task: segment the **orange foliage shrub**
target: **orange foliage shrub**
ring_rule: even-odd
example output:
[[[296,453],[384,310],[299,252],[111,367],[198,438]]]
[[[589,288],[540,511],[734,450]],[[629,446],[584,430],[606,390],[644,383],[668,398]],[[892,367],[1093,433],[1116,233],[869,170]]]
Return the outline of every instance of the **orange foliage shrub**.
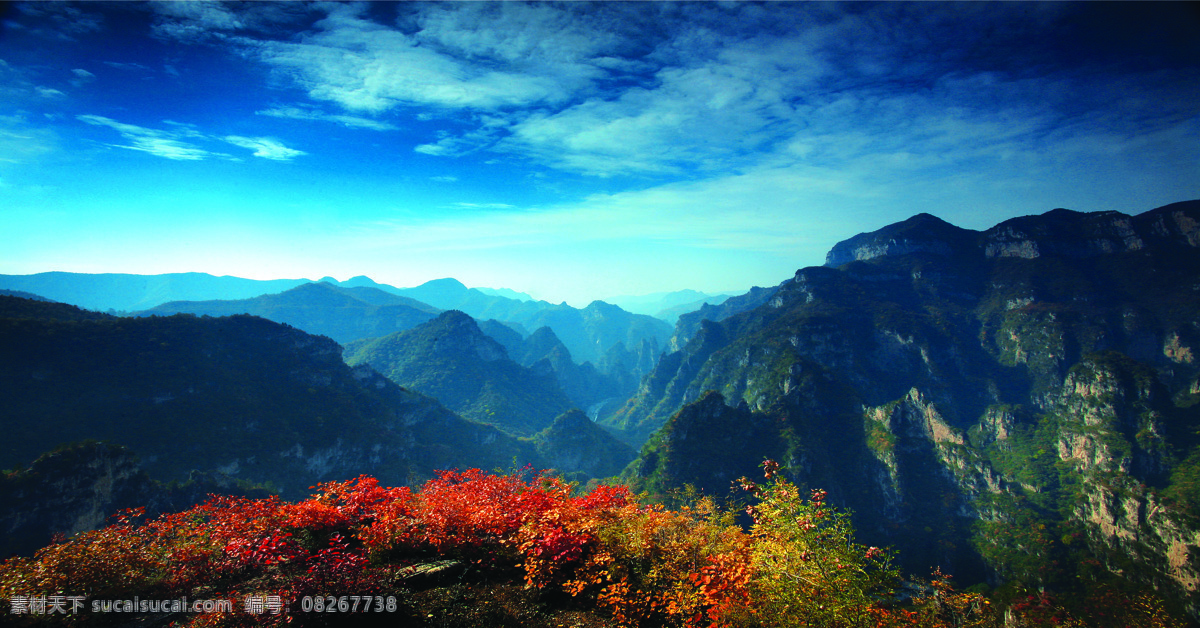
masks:
[[[371,477],[321,484],[310,499],[293,504],[278,500],[217,497],[191,509],[138,524],[141,512],[123,512],[114,525],[44,548],[32,558],[12,558],[0,565],[0,596],[81,595],[85,600],[186,595],[232,600],[234,612],[187,615],[191,626],[243,626],[304,622],[312,617],[296,614],[300,600],[326,595],[388,595],[397,593],[398,574],[407,566],[434,558],[454,558],[491,577],[523,577],[527,587],[561,592],[605,610],[618,623],[629,626],[981,626],[996,625],[999,616],[980,595],[953,592],[947,577],[937,572],[925,595],[901,605],[890,586],[898,580],[887,551],[854,543],[848,517],[827,504],[819,490],[803,500],[797,488],[778,475],[776,465],[768,461],[763,486],[745,479],[740,483],[758,499],[748,510],[756,521],[748,534],[709,498],[676,511],[638,503],[624,486],[600,486],[581,496],[560,479],[533,474],[496,475],[476,470],[441,472],[419,490],[382,487]],[[241,605],[246,595],[273,596],[293,613],[248,614]],[[24,615],[26,625],[54,624],[56,617]],[[73,619],[83,625],[104,617],[84,612]]]

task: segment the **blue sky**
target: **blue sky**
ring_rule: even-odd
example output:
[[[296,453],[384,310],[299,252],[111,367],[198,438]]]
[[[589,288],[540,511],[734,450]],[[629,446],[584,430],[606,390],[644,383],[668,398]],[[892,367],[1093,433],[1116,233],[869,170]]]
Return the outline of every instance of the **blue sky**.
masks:
[[[564,3],[38,3],[1,5],[0,51],[0,274],[52,271],[154,273],[195,271],[263,279],[363,275],[401,287],[452,276],[471,286],[506,287],[581,306],[596,298],[689,288],[718,293],[780,283],[800,267],[821,264],[833,243],[925,211],[975,230],[1056,207],[1133,213],[1200,196],[1200,17],[1192,3]]]

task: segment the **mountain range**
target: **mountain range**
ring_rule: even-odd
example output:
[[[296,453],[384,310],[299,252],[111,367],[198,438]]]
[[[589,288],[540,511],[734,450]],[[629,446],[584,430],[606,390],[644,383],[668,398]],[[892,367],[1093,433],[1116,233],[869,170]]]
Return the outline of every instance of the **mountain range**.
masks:
[[[642,449],[622,478],[662,496],[688,484],[718,496],[768,456],[801,485],[827,489],[832,502],[851,509],[866,542],[897,546],[908,569],[919,572],[937,564],[966,583],[1046,588],[1085,598],[1096,582],[1134,584],[1169,592],[1195,615],[1200,597],[1200,528],[1200,200],[1139,213],[1055,211],[1006,221],[984,231],[965,230],[926,214],[839,242],[821,267],[804,268],[777,288],[754,295],[700,310],[677,324],[675,351],[665,354],[632,399],[600,422]]]
[[[367,367],[351,368],[342,359],[342,348],[334,341],[260,318],[243,315],[215,318],[185,316],[134,318],[109,317],[66,306],[0,296],[0,392],[6,400],[0,414],[8,438],[0,449],[0,467],[9,468],[29,464],[37,455],[69,441],[96,439],[125,445],[141,457],[144,470],[163,481],[186,479],[191,470],[218,471],[275,488],[285,495],[301,495],[313,482],[366,472],[378,473],[402,484],[410,476],[428,476],[434,469],[467,465],[509,465],[514,456],[533,463],[534,450],[486,426],[464,420],[431,398],[403,389]]]
[[[302,316],[287,325],[248,315],[114,317],[55,303],[0,295],[0,393],[12,401],[0,410],[9,438],[0,450],[0,464],[21,466],[64,441],[94,437],[130,447],[151,478],[186,480],[192,469],[266,483],[288,496],[313,481],[370,472],[395,485],[446,466],[506,466],[514,462],[557,468],[580,483],[610,474],[664,502],[693,491],[724,499],[737,478],[755,475],[766,457],[803,490],[825,488],[830,504],[850,510],[862,543],[895,547],[906,572],[923,575],[936,565],[958,582],[1012,602],[1029,591],[1050,592],[1083,605],[1094,594],[1127,597],[1150,591],[1200,618],[1200,350],[1200,201],[1187,201],[1139,213],[1055,211],[1005,221],[985,231],[962,229],[926,213],[848,239],[832,247],[823,266],[801,268],[790,279],[681,314],[672,332],[664,322],[597,301],[582,309],[490,294],[448,279],[401,291],[357,277],[353,285],[294,284],[280,294],[240,302],[272,316]],[[380,333],[346,341],[345,356],[336,341],[298,329],[301,323],[337,334]],[[345,311],[336,326],[317,311]],[[6,282],[5,288],[56,297]]]
[[[184,313],[203,316],[226,316],[238,314],[249,314],[290,325],[314,334],[327,336],[342,344],[360,339],[383,336],[400,330],[409,329],[434,318],[441,310],[413,299],[386,292],[377,288],[364,286],[345,288],[325,282],[304,283],[279,294],[268,294],[241,300],[173,301],[139,312],[139,316],[160,316]]]
[[[578,363],[589,362],[607,373],[608,366],[627,365],[631,371],[610,373],[615,377],[637,380],[648,371],[644,355],[657,359],[659,348],[666,345],[672,332],[669,324],[653,317],[629,312],[598,300],[581,310],[564,304],[554,305],[508,289],[473,289],[453,279],[434,280],[413,288],[397,288],[360,276],[343,282],[327,277],[315,282],[304,280],[259,281],[194,273],[163,275],[94,275],[55,272],[21,276],[0,274],[0,287],[100,311],[135,312],[139,315],[167,315],[181,313],[212,316],[253,314],[347,343],[359,339],[377,337],[416,326],[444,310],[457,309],[479,320],[500,320],[524,335],[543,326],[551,327]]]
[[[449,310],[428,323],[413,329],[349,345],[345,359],[350,366],[366,364],[403,386],[420,391],[439,400],[452,410],[467,418],[491,425],[518,436],[530,436],[548,427],[553,420],[573,407],[549,367],[536,370],[518,364],[509,358],[503,346],[480,330],[474,319],[457,310]]]

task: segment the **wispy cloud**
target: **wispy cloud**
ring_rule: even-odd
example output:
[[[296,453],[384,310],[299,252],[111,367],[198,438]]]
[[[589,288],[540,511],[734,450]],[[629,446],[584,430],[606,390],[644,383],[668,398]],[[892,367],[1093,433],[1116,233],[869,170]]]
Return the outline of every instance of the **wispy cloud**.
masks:
[[[227,136],[222,139],[233,145],[252,150],[254,156],[277,161],[289,161],[294,158],[306,154],[306,152],[286,147],[275,139],[262,137],[253,138],[238,136]]]
[[[416,19],[420,30],[411,34],[368,20],[355,5],[335,5],[326,19],[318,23],[319,30],[295,42],[263,41],[256,48],[262,60],[287,72],[316,99],[336,103],[352,111],[379,112],[403,105],[430,105],[444,108],[489,111],[565,102],[607,73],[596,64],[588,62],[588,57],[618,39],[603,30],[590,27],[582,11],[548,6],[501,3],[477,3],[445,7],[427,4]]]
[[[123,148],[140,151],[168,159],[182,161],[196,161],[215,156],[222,156],[181,140],[177,133],[121,123],[106,117],[94,115],[79,115],[76,119],[92,125],[109,127],[119,132],[122,137],[131,142],[131,145],[117,145]]]
[[[433,176],[429,179],[436,182],[445,183],[451,183],[459,181],[458,177],[450,175],[441,175],[439,176]]]
[[[153,32],[160,37],[188,42],[198,42],[220,36],[223,32],[240,29],[244,26],[236,13],[219,2],[204,0],[193,0],[186,2],[171,2],[167,1],[151,3],[156,15]]]
[[[45,98],[62,98],[66,96],[66,94],[60,90],[52,88],[38,86],[36,89],[39,95]]]
[[[115,130],[131,144],[118,147],[145,152],[163,158],[180,161],[197,161],[212,157],[231,159],[233,155],[207,150],[188,140],[207,141],[218,139],[233,145],[254,151],[254,156],[277,161],[287,161],[306,153],[286,146],[272,138],[253,138],[233,135],[216,138],[207,136],[190,125],[168,121],[164,122],[170,129],[155,129],[120,122],[106,117],[94,115],[80,115],[76,118],[88,124],[107,127]]]
[[[30,3],[19,8],[22,13],[44,24],[52,25],[50,28],[34,28],[33,32],[44,37],[65,41],[74,40],[83,35],[103,30],[105,25],[103,15],[85,10],[85,7],[65,3],[47,2],[45,3]],[[6,21],[5,28],[24,28],[19,21]]]
[[[24,116],[16,115],[8,116],[0,115],[0,162],[14,164],[28,162],[55,150],[59,142],[57,134],[51,130],[31,124]]]
[[[357,116],[332,114],[316,109],[291,106],[293,107],[278,107],[257,111],[255,114],[281,118],[330,122],[353,128],[361,128],[379,131],[390,131],[400,129],[396,125],[389,123]]]

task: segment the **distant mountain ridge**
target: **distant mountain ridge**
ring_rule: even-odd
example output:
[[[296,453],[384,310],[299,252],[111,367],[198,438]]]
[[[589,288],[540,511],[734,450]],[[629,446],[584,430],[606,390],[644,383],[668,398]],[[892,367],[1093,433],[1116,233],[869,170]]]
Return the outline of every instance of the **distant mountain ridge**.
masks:
[[[555,305],[542,301],[517,301],[471,289],[454,279],[433,280],[415,288],[395,289],[395,293],[404,295],[446,310],[459,310],[478,320],[494,319],[519,324],[527,329],[534,330],[546,326],[552,328],[577,362],[591,362],[598,365],[608,351],[619,342],[632,347],[648,337],[662,347],[670,337],[671,329],[666,323],[651,316],[630,313],[620,308],[601,301],[594,301],[585,308],[577,309],[564,303]]]
[[[140,311],[171,301],[186,300],[241,299],[288,290],[309,281],[304,279],[255,280],[226,276],[219,277],[203,273],[174,273],[155,275],[114,274],[91,274],[60,272],[48,272],[29,275],[0,275],[0,287],[28,292],[57,301],[92,310]]]
[[[607,297],[602,300],[632,313],[651,315],[672,324],[679,314],[699,308],[702,303],[717,304],[734,294],[726,293],[714,295],[690,289],[685,289],[669,292],[663,292],[641,295]]]
[[[397,295],[372,287],[362,286],[345,288],[327,282],[304,283],[280,294],[267,294],[250,299],[223,301],[173,301],[138,313],[139,316],[156,315],[188,314],[214,316],[249,314],[294,326],[314,334],[327,336],[342,344],[363,338],[376,337],[411,328],[435,317],[441,310],[410,298]]]
[[[0,289],[14,289],[97,311],[142,312],[153,314],[182,313],[221,315],[251,312],[347,342],[407,328],[421,321],[422,315],[398,310],[395,325],[378,311],[368,312],[359,303],[345,306],[371,318],[371,322],[335,320],[335,313],[287,311],[285,321],[281,313],[299,302],[288,304],[278,295],[304,285],[333,286],[360,300],[376,306],[407,305],[417,310],[427,309],[413,302],[395,303],[386,301],[379,292],[404,297],[431,307],[433,311],[460,310],[480,321],[494,319],[532,330],[545,326],[552,327],[577,361],[599,364],[617,343],[633,348],[648,338],[658,347],[665,346],[671,334],[671,326],[651,316],[633,314],[599,301],[579,310],[564,303],[556,305],[544,301],[522,300],[526,295],[505,289],[473,289],[452,278],[433,280],[412,288],[396,288],[359,275],[342,283],[328,276],[316,282],[303,279],[262,281],[193,273],[158,275],[94,275],[56,272],[31,275],[0,275]]]

